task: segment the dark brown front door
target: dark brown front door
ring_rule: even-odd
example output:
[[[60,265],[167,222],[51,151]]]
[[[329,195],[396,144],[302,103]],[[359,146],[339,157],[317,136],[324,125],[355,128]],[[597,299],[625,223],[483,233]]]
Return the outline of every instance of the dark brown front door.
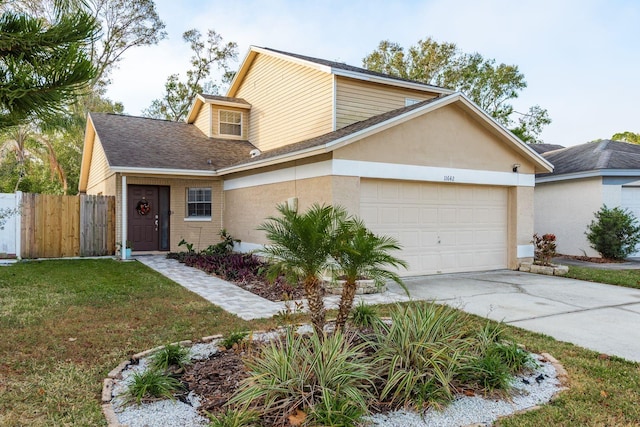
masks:
[[[128,188],[128,240],[132,242],[133,251],[154,251],[159,249],[159,218],[158,187],[154,186],[146,186],[130,185]]]

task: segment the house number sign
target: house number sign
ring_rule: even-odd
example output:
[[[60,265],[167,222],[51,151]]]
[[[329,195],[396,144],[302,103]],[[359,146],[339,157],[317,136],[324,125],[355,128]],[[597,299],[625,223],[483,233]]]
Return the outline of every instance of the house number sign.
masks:
[[[444,177],[444,181],[447,182],[455,182],[455,176],[451,175],[445,175]]]

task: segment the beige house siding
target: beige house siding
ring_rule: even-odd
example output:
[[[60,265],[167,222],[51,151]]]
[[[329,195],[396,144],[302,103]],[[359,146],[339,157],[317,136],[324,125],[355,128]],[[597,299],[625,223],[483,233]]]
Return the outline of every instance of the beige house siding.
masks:
[[[201,107],[195,120],[194,125],[203,132],[206,136],[210,137],[212,136],[211,123],[211,104],[204,103]]]
[[[301,213],[306,210],[314,203],[321,203],[332,204],[332,177],[328,176],[297,180],[224,191],[224,227],[233,237],[241,239],[243,243],[256,244],[263,244],[267,243],[263,232],[257,230],[258,226],[270,216],[278,216],[277,205],[286,202],[290,198],[294,197],[298,198],[298,209]]]
[[[249,140],[261,150],[264,151],[327,133],[333,129],[333,79],[331,75],[314,69],[293,63],[268,55],[258,54],[235,96],[244,99],[251,104],[250,119]]]
[[[338,76],[336,82],[336,130],[353,123],[396,109],[404,107],[407,98],[418,100],[426,100],[434,97],[438,94],[387,86]]]
[[[336,150],[334,154],[335,158],[390,163],[464,169],[473,169],[502,172],[511,172],[514,163],[520,164],[519,172],[524,173],[534,173],[534,163],[509,147],[504,141],[500,140],[479,122],[473,119],[471,115],[458,106],[450,105],[377,133],[367,138]]]
[[[594,216],[594,212],[599,210],[603,202],[603,186],[601,177],[594,177],[585,179],[544,183],[536,183],[535,194],[535,202],[536,212],[534,230],[539,234],[552,233],[556,235],[557,249],[558,253],[570,255],[584,255],[598,257],[598,253],[592,249],[584,233]]]
[[[170,217],[170,251],[179,251],[178,244],[182,239],[194,244],[195,250],[201,250],[220,241],[218,234],[222,227],[223,203],[222,184],[221,180],[206,178],[200,179],[194,178],[160,177],[127,176],[127,184],[165,186],[170,186],[170,209],[172,213]],[[210,221],[206,220],[188,220],[186,216],[186,205],[187,189],[195,187],[212,187],[212,217]],[[122,221],[122,214],[121,197],[116,197],[116,215],[117,219],[116,240],[121,241],[122,231],[121,227]],[[119,173],[116,182],[118,194],[121,194],[122,181]]]
[[[110,170],[104,150],[98,136],[95,135],[91,160],[91,168],[89,169],[89,173],[87,185],[87,194],[97,194],[102,191],[105,196],[103,185],[104,181],[113,173]]]

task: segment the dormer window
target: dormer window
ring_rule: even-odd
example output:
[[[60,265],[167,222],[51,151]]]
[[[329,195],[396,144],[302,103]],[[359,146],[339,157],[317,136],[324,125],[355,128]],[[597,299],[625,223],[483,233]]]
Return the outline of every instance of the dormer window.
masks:
[[[223,135],[242,136],[242,113],[238,111],[219,110],[219,134]]]

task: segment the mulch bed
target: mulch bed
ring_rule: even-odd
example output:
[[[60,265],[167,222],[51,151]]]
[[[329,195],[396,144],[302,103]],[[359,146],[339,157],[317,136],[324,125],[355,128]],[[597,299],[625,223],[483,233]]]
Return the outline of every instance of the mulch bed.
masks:
[[[622,260],[617,260],[605,258],[597,257],[580,256],[564,255],[560,255],[556,258],[565,259],[571,259],[575,260],[601,264],[612,263],[622,263],[626,261]]]
[[[278,281],[271,283],[265,279],[260,280],[245,280],[229,281],[232,283],[243,289],[253,293],[263,298],[276,302],[288,300],[298,300],[304,298],[304,291],[301,286],[293,287],[282,281]]]
[[[230,349],[215,353],[210,359],[200,361],[188,366],[181,379],[187,386],[189,390],[195,392],[201,399],[200,413],[204,415],[211,413],[215,414],[224,412],[224,406],[235,393],[240,382],[248,376],[240,354]]]

